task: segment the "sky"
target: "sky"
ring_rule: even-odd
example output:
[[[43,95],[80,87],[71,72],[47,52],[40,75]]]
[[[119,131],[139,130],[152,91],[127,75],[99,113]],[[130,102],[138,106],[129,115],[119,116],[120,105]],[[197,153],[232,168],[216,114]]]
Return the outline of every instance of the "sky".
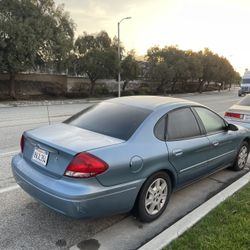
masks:
[[[240,74],[243,74],[246,68],[250,69],[250,0],[55,0],[56,4],[65,4],[65,10],[69,12],[76,25],[76,35],[80,35],[85,31],[88,33],[95,33],[103,30],[107,31],[110,37],[117,36],[117,23],[124,17],[131,17],[131,19],[123,21],[120,26],[121,40],[127,51],[134,49],[138,55],[145,55],[148,48],[156,45],[161,47],[173,45],[177,45],[180,49],[198,51],[206,47],[218,54],[226,57]]]

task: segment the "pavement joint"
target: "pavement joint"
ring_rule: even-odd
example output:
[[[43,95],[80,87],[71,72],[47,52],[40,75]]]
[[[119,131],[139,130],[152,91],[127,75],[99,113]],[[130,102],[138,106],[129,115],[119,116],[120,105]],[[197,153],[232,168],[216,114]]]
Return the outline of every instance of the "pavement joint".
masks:
[[[0,158],[3,157],[12,156],[20,152],[20,150],[16,150],[14,151],[7,152],[3,153],[0,153]]]
[[[0,189],[0,194],[1,194],[15,190],[20,188],[20,186],[16,185],[14,185],[9,187],[3,188]]]
[[[224,182],[215,178],[211,177],[207,177],[210,179],[222,184],[227,184],[227,182]]]

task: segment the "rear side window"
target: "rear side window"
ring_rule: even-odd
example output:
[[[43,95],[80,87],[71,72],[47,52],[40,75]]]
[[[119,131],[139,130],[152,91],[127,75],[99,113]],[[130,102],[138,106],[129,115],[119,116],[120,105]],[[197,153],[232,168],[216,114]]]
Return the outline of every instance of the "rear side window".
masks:
[[[220,116],[209,110],[205,108],[197,107],[194,108],[198,114],[204,126],[207,133],[214,133],[222,131],[224,131],[226,126],[224,121]]]
[[[151,110],[129,106],[125,105],[108,102],[103,102],[93,106],[82,111],[68,119],[64,123],[79,127],[80,128],[85,129],[102,134],[124,140],[128,140],[145,119],[151,112]]]
[[[195,137],[201,135],[200,129],[197,122],[195,117],[191,110],[188,108],[183,108],[171,112],[168,114],[167,123],[167,139],[170,140],[178,140],[182,139]]]
[[[166,115],[162,117],[156,124],[154,128],[154,133],[157,139],[158,138],[160,140],[165,141],[166,139],[166,118],[167,116]]]

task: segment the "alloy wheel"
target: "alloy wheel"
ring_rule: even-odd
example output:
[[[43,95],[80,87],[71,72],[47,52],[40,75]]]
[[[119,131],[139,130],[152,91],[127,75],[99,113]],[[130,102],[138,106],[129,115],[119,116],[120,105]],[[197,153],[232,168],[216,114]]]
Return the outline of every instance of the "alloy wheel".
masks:
[[[157,178],[149,187],[146,194],[145,199],[145,208],[148,214],[153,215],[154,215],[160,212],[166,202],[167,198],[168,190],[167,181],[162,178]]]
[[[240,150],[238,157],[238,166],[241,170],[242,169],[245,167],[247,160],[248,153],[248,149],[244,144]]]

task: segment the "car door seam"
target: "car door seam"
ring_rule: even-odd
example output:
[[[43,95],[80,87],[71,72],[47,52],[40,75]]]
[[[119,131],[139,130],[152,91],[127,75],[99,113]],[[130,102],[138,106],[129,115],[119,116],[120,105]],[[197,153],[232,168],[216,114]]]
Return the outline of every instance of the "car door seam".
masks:
[[[236,151],[234,150],[232,150],[228,152],[212,158],[210,159],[196,164],[181,170],[180,169],[180,173],[187,171],[188,171],[188,170],[203,164],[208,163],[209,163],[209,162],[224,156],[232,153]]]

